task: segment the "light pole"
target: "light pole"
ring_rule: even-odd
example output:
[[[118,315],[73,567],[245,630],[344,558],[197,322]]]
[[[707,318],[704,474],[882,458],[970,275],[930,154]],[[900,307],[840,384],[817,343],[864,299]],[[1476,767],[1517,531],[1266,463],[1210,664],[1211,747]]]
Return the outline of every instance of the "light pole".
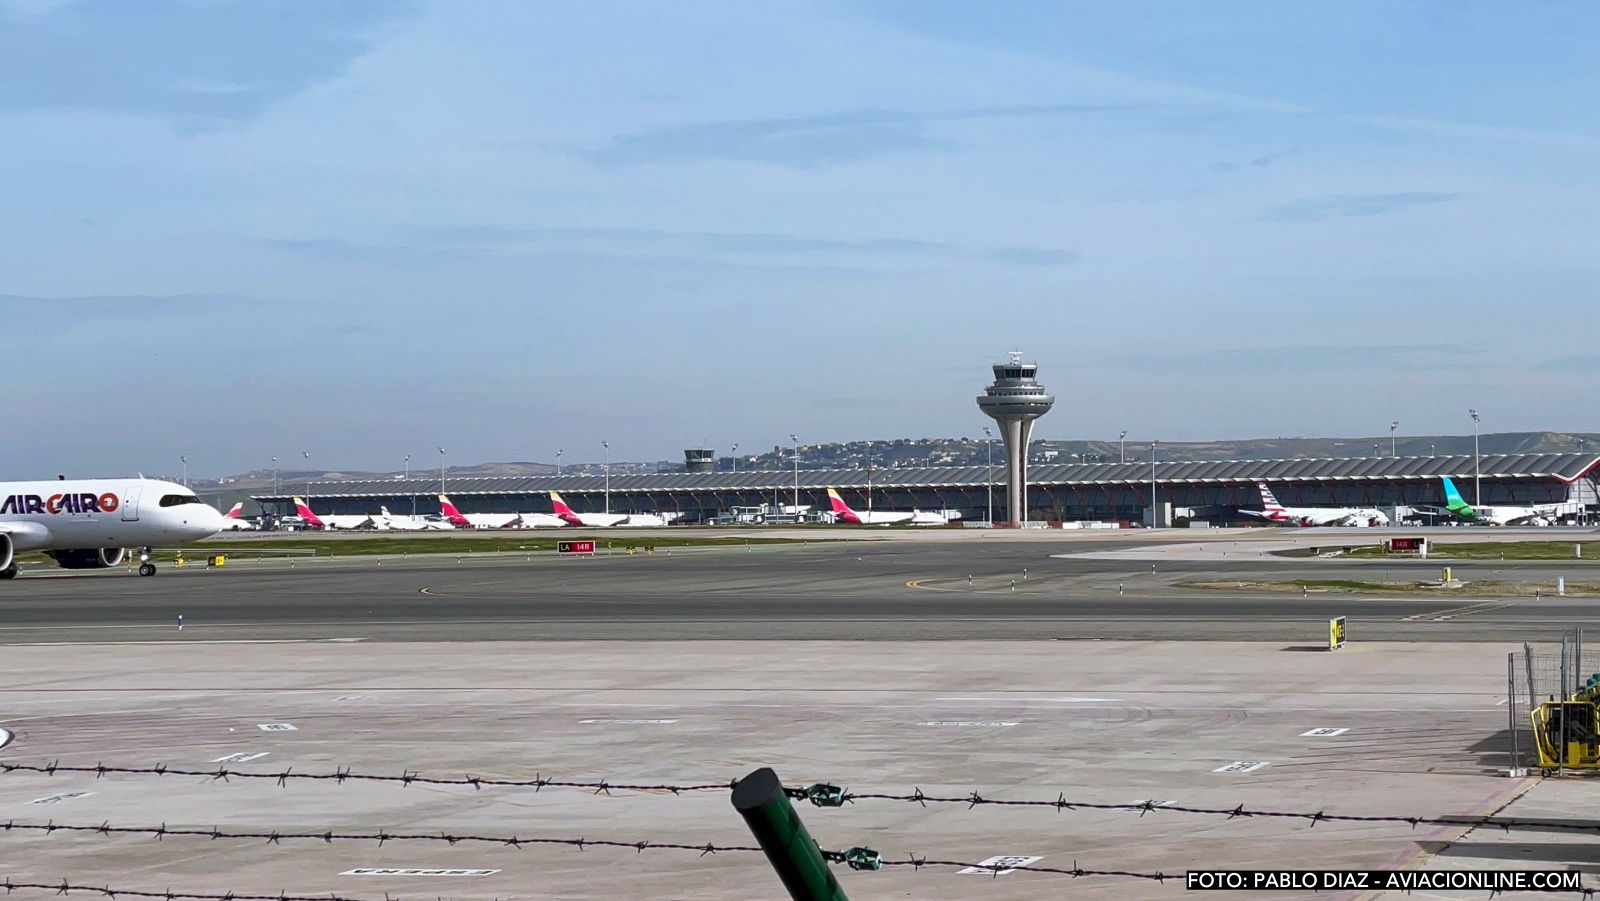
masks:
[[[1374,457],[1376,458],[1380,456],[1380,449],[1381,445],[1375,442],[1373,446],[1374,448]]]
[[[873,473],[874,455],[871,442],[869,442],[867,451],[868,455],[867,478],[868,482],[867,493],[867,503],[870,521],[873,508]]]
[[[180,459],[182,466],[182,479],[183,485],[187,488],[189,485],[189,481],[187,475],[187,459],[185,455],[181,455]]]
[[[798,486],[799,448],[797,435],[791,434],[791,438],[794,448],[794,481],[793,486],[794,502],[794,513],[797,524],[799,521],[799,502]]]
[[[733,443],[730,452],[732,460],[732,472],[736,474],[737,472],[737,451],[739,446],[738,443]]]
[[[609,443],[606,439],[602,441],[604,453],[604,513],[610,514],[609,501]]]
[[[1157,509],[1157,495],[1156,462],[1158,441],[1152,441],[1151,452],[1151,528],[1159,527],[1159,517]]]
[[[986,439],[987,468],[986,479],[986,496],[987,504],[986,523],[992,527],[993,521],[993,504],[992,500],[993,488],[992,463],[992,429],[986,425],[983,429]]]
[[[411,502],[411,515],[415,517],[417,510],[417,494],[409,485],[409,463],[412,457],[412,454],[406,454],[403,461],[404,467],[404,479],[407,483],[407,487]]]
[[[558,476],[562,474],[562,465],[561,461],[564,454],[564,449],[558,449],[557,454],[557,470],[556,475]]]
[[[1122,463],[1128,462],[1128,429],[1123,429],[1121,434],[1117,436],[1117,443],[1122,446],[1122,450],[1117,456],[1117,462]]]
[[[309,451],[303,451],[302,455],[306,462],[307,467],[306,486],[306,500],[309,502],[311,495],[310,489],[311,485],[310,459]]]
[[[273,464],[274,478],[274,496],[276,496],[280,493],[278,459],[275,454],[271,458]]]
[[[441,459],[440,466],[440,494],[446,493],[445,489],[446,479],[446,450],[444,446],[438,446],[437,449]]]
[[[1430,452],[1429,456],[1432,457],[1436,455],[1436,445],[1430,443]]]
[[[1396,449],[1396,431],[1400,423],[1396,420],[1395,421],[1391,421],[1389,429],[1391,434],[1391,457],[1397,456]]]
[[[1480,507],[1482,503],[1481,494],[1481,460],[1479,448],[1479,429],[1480,417],[1477,409],[1469,409],[1469,414],[1474,424],[1474,459],[1475,481],[1475,505]]]

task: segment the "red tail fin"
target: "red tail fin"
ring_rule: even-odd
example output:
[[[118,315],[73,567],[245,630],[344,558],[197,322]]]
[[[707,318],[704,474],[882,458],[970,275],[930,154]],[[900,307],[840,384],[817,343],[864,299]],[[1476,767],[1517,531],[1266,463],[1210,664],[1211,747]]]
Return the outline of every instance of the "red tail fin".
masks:
[[[445,520],[458,527],[471,528],[471,522],[459,512],[446,495],[441,494],[437,496],[440,504],[441,513]]]
[[[304,520],[308,524],[316,528],[325,528],[324,522],[316,515],[302,498],[296,497],[293,499],[298,513]]]

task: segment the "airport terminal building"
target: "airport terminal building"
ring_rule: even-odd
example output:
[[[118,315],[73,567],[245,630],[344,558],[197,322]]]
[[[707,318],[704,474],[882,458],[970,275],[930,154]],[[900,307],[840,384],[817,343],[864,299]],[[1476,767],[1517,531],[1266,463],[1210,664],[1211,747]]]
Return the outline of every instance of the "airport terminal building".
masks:
[[[1469,503],[1488,505],[1571,503],[1576,511],[1596,506],[1600,456],[1568,453],[1444,456],[1038,465],[1029,469],[1028,520],[1054,522],[1086,520],[1141,521],[1152,510],[1190,509],[1196,517],[1219,522],[1238,520],[1237,510],[1262,508],[1256,482],[1268,482],[1279,501],[1288,506],[1355,506],[1387,508],[1443,504],[1441,477],[1451,476]],[[585,513],[608,509],[618,513],[673,513],[688,523],[706,522],[737,507],[800,505],[829,510],[826,490],[833,487],[855,509],[957,511],[966,521],[984,521],[992,498],[995,521],[1006,521],[1004,472],[983,465],[921,468],[669,473],[644,475],[447,478],[442,487],[459,509],[468,513],[550,513],[549,491],[559,492],[571,507]],[[383,505],[395,512],[437,513],[441,479],[429,478],[311,482],[306,490],[317,513],[346,514],[374,513]],[[292,494],[255,496],[269,516],[293,514]]]

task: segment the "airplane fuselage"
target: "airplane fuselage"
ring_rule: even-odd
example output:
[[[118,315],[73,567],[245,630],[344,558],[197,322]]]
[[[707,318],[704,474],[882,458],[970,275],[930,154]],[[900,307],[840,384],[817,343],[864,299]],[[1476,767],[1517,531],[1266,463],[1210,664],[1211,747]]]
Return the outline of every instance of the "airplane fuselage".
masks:
[[[138,478],[12,482],[0,483],[0,534],[15,552],[165,546],[203,539],[223,529],[228,523],[217,510],[199,501],[192,491],[176,483]]]

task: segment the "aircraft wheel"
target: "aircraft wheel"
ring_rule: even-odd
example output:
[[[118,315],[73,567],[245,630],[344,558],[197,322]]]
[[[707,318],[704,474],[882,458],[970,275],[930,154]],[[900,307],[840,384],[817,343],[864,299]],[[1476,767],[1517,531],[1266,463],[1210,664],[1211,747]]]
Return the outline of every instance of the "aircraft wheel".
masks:
[[[12,579],[16,577],[18,573],[18,569],[16,565],[13,564],[2,570],[0,570],[0,579]]]
[[[144,577],[153,576],[156,572],[156,568],[154,564],[146,562],[140,565],[138,571],[140,576]]]

